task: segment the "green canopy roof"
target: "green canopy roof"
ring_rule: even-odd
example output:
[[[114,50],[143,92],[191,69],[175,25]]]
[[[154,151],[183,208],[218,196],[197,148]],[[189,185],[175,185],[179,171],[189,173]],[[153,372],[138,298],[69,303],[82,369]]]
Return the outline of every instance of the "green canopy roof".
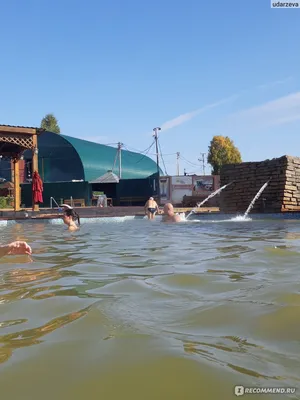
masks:
[[[109,170],[113,170],[114,173],[118,174],[119,166],[119,161],[117,156],[117,149],[113,147],[76,138],[63,135],[59,135],[71,144],[77,152],[81,160],[84,169],[85,179],[87,181],[91,181],[96,179],[105,174]],[[152,175],[157,172],[157,165],[152,159],[142,154],[130,151],[122,150],[121,153],[121,179],[142,179]],[[163,173],[160,169],[160,174],[163,175]],[[115,161],[115,167],[113,168]]]

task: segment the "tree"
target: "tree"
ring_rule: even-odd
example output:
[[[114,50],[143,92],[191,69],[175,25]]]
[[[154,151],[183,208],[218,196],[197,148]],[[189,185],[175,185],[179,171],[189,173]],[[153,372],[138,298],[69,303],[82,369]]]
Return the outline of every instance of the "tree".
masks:
[[[42,128],[50,132],[58,133],[59,135],[60,131],[60,130],[57,119],[56,118],[53,114],[48,114],[42,119],[41,124],[41,128]]]
[[[241,163],[242,161],[240,152],[233,142],[229,137],[219,136],[214,136],[210,143],[208,154],[208,159],[207,157],[208,162],[212,167],[212,175],[219,175],[222,165],[228,164]]]

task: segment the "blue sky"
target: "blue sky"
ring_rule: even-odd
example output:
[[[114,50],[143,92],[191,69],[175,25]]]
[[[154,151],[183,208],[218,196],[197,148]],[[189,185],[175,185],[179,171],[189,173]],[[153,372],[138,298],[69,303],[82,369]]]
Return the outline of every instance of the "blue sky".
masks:
[[[212,1],[202,0],[153,0],[149,2],[138,0],[88,0],[84,2],[76,0],[12,0],[0,2],[1,76],[0,123],[15,125],[39,126],[42,116],[52,111],[58,118],[62,133],[106,144],[121,141],[130,149],[144,150],[152,143],[152,128],[161,126],[160,142],[168,174],[174,174],[176,170],[176,152],[181,151],[180,170],[200,173],[202,169],[198,159],[202,151],[206,153],[211,139],[215,134],[228,135],[240,149],[244,161],[261,160],[286,154],[300,156],[300,9],[271,9],[269,0],[216,0]]]

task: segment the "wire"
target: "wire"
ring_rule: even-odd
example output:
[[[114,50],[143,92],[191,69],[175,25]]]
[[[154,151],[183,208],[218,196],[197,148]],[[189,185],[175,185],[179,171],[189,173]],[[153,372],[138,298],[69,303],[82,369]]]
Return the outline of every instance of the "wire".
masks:
[[[164,156],[172,156],[178,154],[176,153],[170,153],[166,154],[161,154]],[[150,155],[155,155],[156,157],[156,153],[147,153]]]
[[[200,167],[201,169],[201,165],[199,164],[197,164],[193,163],[186,159],[181,155],[180,154],[180,159],[181,159],[192,166]]]
[[[133,150],[134,151],[139,153],[142,154],[149,149],[149,147],[146,149],[142,151],[137,149],[132,148],[130,146],[124,145],[125,149],[130,152]],[[178,154],[176,153],[170,153],[166,154],[163,154],[163,156],[170,156]],[[149,153],[149,152],[146,154],[156,156],[156,153]],[[129,149],[133,149],[131,150]]]
[[[96,142],[97,144],[101,144],[107,146],[118,145],[118,143],[107,143],[105,144]]]
[[[141,159],[136,162],[137,163],[141,162],[147,155],[147,153],[145,153]],[[152,148],[155,143],[155,141],[154,139],[151,145],[150,145],[148,149],[149,149],[148,152],[149,152],[151,148]]]
[[[112,168],[112,172],[113,172],[116,164],[117,158],[117,157],[119,154],[119,150],[117,150],[117,152],[115,156],[114,163]]]
[[[130,146],[124,145],[124,146],[127,150],[127,151],[131,152],[132,151],[137,152],[141,154],[145,153],[145,152],[149,151],[149,150],[152,146],[152,144],[144,150],[143,151],[132,148],[131,149],[133,150],[130,150]]]

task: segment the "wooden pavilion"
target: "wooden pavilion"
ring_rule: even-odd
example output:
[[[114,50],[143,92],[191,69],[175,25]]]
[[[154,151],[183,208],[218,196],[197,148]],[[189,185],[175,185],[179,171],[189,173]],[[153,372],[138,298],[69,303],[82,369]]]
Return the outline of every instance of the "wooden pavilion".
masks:
[[[37,136],[45,130],[41,128],[28,127],[20,126],[0,125],[0,155],[3,157],[8,157],[13,161],[14,169],[14,210],[19,212],[21,200],[20,177],[19,161],[24,151],[28,149],[32,150],[33,154],[32,163],[32,175],[36,170],[38,173],[38,153]],[[32,207],[33,211],[39,211],[39,205],[33,203]]]

